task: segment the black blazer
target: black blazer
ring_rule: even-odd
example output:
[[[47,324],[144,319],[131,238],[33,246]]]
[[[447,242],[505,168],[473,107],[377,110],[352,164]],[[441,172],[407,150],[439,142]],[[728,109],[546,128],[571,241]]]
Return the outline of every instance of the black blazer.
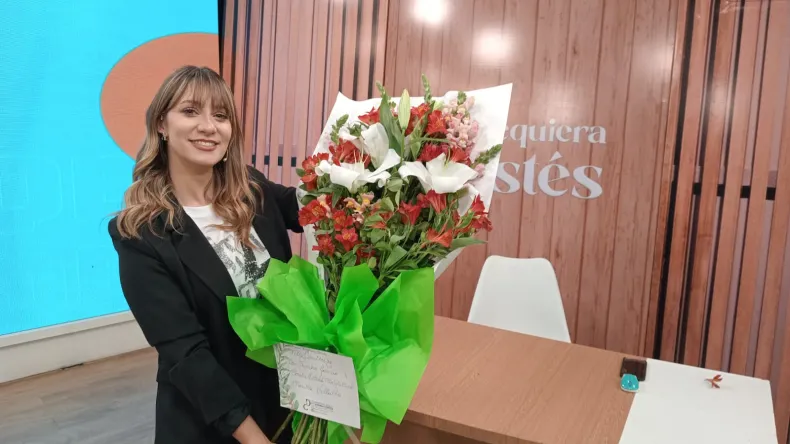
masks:
[[[239,294],[225,267],[195,223],[180,209],[178,230],[165,229],[165,216],[156,219],[158,236],[146,229],[140,239],[122,239],[118,231],[115,218],[109,224],[108,229],[119,258],[120,282],[125,297],[147,340],[158,352],[155,442],[159,444],[211,444],[236,442],[232,434],[245,417],[250,413],[270,439],[289,413],[280,406],[277,372],[245,357],[246,348],[230,326],[225,296]],[[250,178],[260,184],[263,193],[262,206],[258,205],[253,226],[272,258],[287,262],[292,254],[287,230],[303,232],[299,224],[296,190],[271,182],[255,169],[249,168]],[[280,442],[290,442],[288,432]]]

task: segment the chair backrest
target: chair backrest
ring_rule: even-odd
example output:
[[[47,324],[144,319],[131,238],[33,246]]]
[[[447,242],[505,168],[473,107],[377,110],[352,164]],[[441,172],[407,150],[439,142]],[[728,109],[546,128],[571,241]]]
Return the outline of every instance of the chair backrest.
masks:
[[[543,258],[510,258],[499,256],[489,256],[485,262],[477,285],[468,320],[469,322],[570,343],[570,337],[558,283],[553,267],[549,261]]]

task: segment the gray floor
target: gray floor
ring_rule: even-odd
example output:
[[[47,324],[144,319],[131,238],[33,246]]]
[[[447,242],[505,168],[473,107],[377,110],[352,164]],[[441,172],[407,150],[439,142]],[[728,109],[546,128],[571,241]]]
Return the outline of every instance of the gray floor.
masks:
[[[1,385],[0,390],[0,444],[136,444],[153,442],[156,354],[152,349],[130,354]]]

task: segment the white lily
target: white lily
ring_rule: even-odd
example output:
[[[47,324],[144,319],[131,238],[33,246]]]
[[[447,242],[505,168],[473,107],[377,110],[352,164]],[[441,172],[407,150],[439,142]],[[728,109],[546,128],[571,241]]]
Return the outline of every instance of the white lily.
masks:
[[[446,162],[446,154],[441,155],[425,164],[421,162],[406,162],[399,169],[400,175],[405,178],[411,176],[417,177],[426,192],[432,190],[440,194],[451,193],[457,192],[462,188],[471,180],[478,176],[475,170],[464,164],[452,161]]]
[[[401,158],[395,151],[390,149],[387,153],[381,164],[377,167],[375,171],[369,171],[362,162],[334,164],[327,161],[321,161],[315,169],[318,176],[329,174],[331,182],[345,187],[352,193],[356,192],[359,187],[367,183],[376,183],[378,187],[384,186],[391,175],[388,170],[401,162]]]
[[[361,138],[363,143],[360,148],[364,154],[369,154],[374,167],[378,168],[385,160],[391,151],[389,147],[389,139],[385,129],[381,123],[376,123],[361,132]]]

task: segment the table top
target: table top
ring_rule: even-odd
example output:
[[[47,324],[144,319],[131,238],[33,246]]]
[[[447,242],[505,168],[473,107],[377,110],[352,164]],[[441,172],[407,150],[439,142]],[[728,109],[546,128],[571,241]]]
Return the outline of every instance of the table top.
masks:
[[[436,316],[432,358],[404,420],[489,443],[528,444],[544,444],[573,442],[618,443],[635,396],[619,389],[619,371],[624,354],[525,335]]]
[[[731,443],[776,444],[777,438],[770,383],[766,380],[663,361],[648,359],[646,380],[641,383],[628,417],[620,444],[700,443],[705,442],[721,444]],[[719,374],[723,376],[718,388],[714,388],[705,380]]]

